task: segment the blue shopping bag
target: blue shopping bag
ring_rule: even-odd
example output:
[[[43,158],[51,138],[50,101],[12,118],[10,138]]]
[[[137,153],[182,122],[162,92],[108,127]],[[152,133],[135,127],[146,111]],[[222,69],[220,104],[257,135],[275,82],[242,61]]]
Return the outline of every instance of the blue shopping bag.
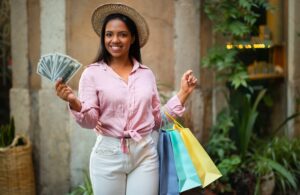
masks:
[[[177,130],[170,130],[166,132],[170,135],[173,151],[175,163],[176,171],[179,183],[179,191],[182,192],[193,188],[202,186],[202,184],[196,170],[187,150],[181,137],[181,136]]]
[[[178,177],[177,176],[175,165],[174,156],[170,137],[168,133],[164,130],[160,130],[158,143],[159,165],[159,195],[179,195]]]

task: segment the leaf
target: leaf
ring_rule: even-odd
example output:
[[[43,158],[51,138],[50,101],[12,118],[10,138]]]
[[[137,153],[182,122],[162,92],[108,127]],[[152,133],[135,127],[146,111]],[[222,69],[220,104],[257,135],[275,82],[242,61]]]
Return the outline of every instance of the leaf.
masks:
[[[265,158],[261,158],[264,160],[268,162],[271,167],[285,178],[293,188],[294,189],[296,190],[297,188],[296,180],[295,179],[291,172],[290,172],[285,168],[278,163],[270,159]]]
[[[240,6],[245,8],[250,9],[252,5],[251,4],[248,0],[239,0],[239,4]]]

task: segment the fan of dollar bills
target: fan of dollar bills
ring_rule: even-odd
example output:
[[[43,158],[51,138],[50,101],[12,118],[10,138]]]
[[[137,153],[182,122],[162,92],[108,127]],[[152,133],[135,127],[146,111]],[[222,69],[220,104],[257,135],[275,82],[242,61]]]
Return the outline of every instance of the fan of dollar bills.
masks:
[[[73,76],[74,76],[77,71],[81,66],[81,64],[76,60],[66,55],[58,53],[52,53],[41,56],[41,57],[38,63],[37,69],[37,73],[43,77],[48,79],[54,83],[57,79],[61,78],[64,83],[68,82],[71,78]]]

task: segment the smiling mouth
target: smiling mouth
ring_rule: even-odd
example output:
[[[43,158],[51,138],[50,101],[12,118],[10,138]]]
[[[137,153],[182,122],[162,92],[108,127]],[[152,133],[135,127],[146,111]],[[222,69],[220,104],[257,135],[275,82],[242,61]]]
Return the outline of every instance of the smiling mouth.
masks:
[[[119,51],[122,49],[122,46],[110,46],[111,50],[114,51],[118,52]]]

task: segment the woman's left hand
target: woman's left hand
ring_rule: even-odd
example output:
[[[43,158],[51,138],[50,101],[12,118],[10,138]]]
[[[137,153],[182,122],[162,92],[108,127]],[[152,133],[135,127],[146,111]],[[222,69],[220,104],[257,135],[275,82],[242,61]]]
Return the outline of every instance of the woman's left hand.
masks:
[[[192,70],[187,70],[183,75],[181,79],[181,84],[180,89],[177,95],[178,95],[179,98],[182,104],[184,104],[186,100],[191,93],[195,88],[197,83],[197,79],[193,74]]]
[[[194,89],[195,88],[197,83],[197,79],[193,74],[192,70],[189,70],[185,72],[182,77],[181,82],[181,86],[180,91],[182,91],[184,93],[190,94]]]

